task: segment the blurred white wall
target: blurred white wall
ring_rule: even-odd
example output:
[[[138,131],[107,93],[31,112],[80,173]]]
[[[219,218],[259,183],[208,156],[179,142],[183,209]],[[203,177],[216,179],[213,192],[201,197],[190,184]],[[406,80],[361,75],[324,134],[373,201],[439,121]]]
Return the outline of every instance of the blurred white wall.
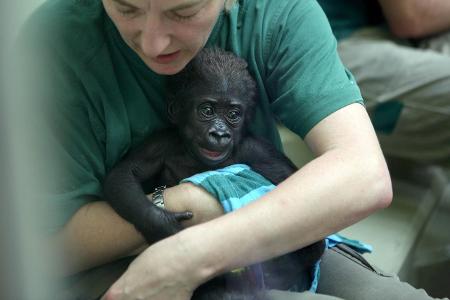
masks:
[[[15,37],[19,30],[21,25],[32,12],[34,10],[40,5],[46,1],[44,0],[16,0],[14,1],[8,1],[9,3],[5,5],[7,10],[5,11],[8,12],[8,11],[11,13],[5,13],[5,16],[10,19],[11,24],[11,28],[10,37]]]
[[[0,284],[0,299],[18,299],[22,300],[35,299],[44,300],[45,291],[51,282],[45,274],[34,272],[36,263],[45,264],[49,263],[45,261],[36,262],[37,250],[34,244],[30,242],[31,215],[30,208],[25,206],[24,195],[32,194],[31,185],[27,182],[21,182],[21,173],[27,171],[20,162],[21,153],[25,150],[18,147],[17,141],[18,131],[16,127],[18,116],[15,112],[14,106],[19,100],[16,93],[18,89],[13,79],[15,71],[10,62],[15,58],[14,43],[22,25],[31,12],[44,2],[43,0],[15,0],[13,1],[0,1],[0,167]],[[24,119],[22,123],[27,123]]]

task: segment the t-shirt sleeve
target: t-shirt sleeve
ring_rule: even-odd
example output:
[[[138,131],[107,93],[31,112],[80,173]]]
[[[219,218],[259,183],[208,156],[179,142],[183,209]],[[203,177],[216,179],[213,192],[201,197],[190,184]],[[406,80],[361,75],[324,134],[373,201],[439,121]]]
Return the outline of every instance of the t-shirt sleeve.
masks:
[[[286,126],[303,137],[319,122],[329,115],[343,107],[355,102],[362,103],[362,97],[353,77],[349,71],[342,64],[336,49],[337,43],[333,35],[326,17],[316,1],[282,1],[286,5],[280,6],[278,16],[273,19],[265,50],[266,64],[266,86],[272,102],[271,107],[277,118]]]

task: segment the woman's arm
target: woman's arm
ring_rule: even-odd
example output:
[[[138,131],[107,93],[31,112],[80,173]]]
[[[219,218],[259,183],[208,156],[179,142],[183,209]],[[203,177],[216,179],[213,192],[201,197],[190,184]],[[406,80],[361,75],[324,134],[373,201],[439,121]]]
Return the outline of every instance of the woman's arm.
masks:
[[[191,227],[150,247],[137,258],[123,276],[117,281],[106,295],[104,299],[134,299],[138,296],[148,299],[189,299],[193,290],[200,284],[217,275],[231,269],[271,258],[308,245],[348,226],[364,218],[373,212],[390,204],[392,196],[390,176],[372,126],[365,110],[360,104],[353,104],[339,110],[326,118],[313,128],[306,137],[306,141],[317,157],[282,183],[275,189],[256,201],[236,211],[203,224]],[[150,272],[153,276],[144,276]]]
[[[64,227],[48,239],[47,244],[52,251],[51,256],[51,261],[59,261],[62,267],[61,271],[63,275],[68,275],[110,262],[122,257],[138,253],[147,247],[144,239],[134,226],[123,219],[104,201],[95,201],[81,207]],[[186,227],[207,221],[223,214],[223,210],[217,200],[203,190],[191,184],[186,183],[166,190],[164,194],[166,209],[176,212],[189,210],[193,212],[193,218],[183,223]]]
[[[198,261],[200,268],[199,274],[207,274],[211,272],[210,276],[247,264],[263,260],[303,247],[357,222],[377,210],[388,206],[391,202],[392,192],[389,173],[375,134],[365,109],[359,104],[352,104],[334,113],[316,125],[306,137],[306,141],[317,157],[261,199],[239,210],[235,213],[223,216],[204,225],[195,226],[181,234],[186,237],[186,243],[192,247],[196,237],[201,236],[207,247],[199,247],[193,252],[205,257]],[[224,255],[224,253],[233,253],[233,255]]]
[[[398,36],[404,38],[420,38],[439,33],[450,29],[450,1],[446,0],[389,0],[379,0],[380,6],[381,4],[385,16],[393,33]]]

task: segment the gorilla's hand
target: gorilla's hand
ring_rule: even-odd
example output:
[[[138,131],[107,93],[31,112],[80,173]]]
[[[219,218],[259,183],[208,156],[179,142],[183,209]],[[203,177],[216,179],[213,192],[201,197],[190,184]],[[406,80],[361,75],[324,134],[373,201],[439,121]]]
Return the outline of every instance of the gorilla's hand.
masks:
[[[183,229],[181,222],[187,220],[191,219],[193,217],[193,213],[189,211],[179,212],[172,212],[162,209],[151,203],[151,206],[148,207],[145,215],[144,228],[137,228],[144,236],[148,243],[152,244],[158,241],[176,233]]]

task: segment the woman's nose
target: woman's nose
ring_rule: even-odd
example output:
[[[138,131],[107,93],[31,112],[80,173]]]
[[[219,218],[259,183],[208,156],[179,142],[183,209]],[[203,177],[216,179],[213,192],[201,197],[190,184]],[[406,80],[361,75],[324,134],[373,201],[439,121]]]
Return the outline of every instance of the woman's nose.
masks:
[[[148,16],[143,28],[142,32],[141,41],[141,50],[144,55],[150,57],[155,57],[159,55],[164,54],[164,50],[167,49],[170,44],[171,40],[170,32],[167,24],[164,24],[160,18],[156,16],[152,15],[153,16]]]

